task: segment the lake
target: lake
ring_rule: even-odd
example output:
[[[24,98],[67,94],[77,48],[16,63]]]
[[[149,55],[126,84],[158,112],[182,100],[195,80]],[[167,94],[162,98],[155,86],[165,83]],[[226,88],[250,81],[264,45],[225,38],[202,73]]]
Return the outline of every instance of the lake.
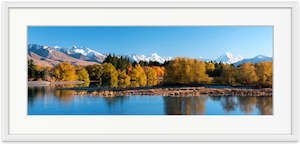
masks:
[[[233,96],[208,96],[204,95],[200,96],[185,96],[181,97],[169,96],[123,96],[107,97],[83,95],[77,96],[74,90],[60,90],[55,87],[45,86],[30,86],[28,89],[28,115],[272,115],[273,111],[272,102],[272,97],[253,97],[239,96],[241,97]],[[72,87],[75,85],[66,85],[63,87]]]

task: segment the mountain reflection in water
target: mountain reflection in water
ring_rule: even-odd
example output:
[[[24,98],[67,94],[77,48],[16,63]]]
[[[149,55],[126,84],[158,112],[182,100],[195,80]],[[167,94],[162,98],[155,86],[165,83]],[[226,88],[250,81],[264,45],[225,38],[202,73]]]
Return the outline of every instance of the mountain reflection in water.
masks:
[[[31,115],[272,115],[273,110],[272,105],[272,97],[247,97],[225,96],[185,96],[181,97],[169,96],[118,96],[112,97],[90,96],[89,95],[83,96],[77,96],[75,90],[61,90],[48,86],[41,87],[28,87],[28,114]],[[85,93],[89,93],[87,90]]]

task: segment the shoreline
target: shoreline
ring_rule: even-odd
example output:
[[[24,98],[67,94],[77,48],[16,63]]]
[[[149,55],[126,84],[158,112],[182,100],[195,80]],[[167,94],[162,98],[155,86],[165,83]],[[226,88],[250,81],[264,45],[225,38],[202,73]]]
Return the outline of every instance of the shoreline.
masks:
[[[86,82],[82,81],[56,81],[52,82],[46,81],[29,81],[27,82],[28,86],[42,86],[57,85],[72,84],[81,84]]]
[[[136,96],[140,95],[159,96],[199,96],[203,95],[214,96],[272,96],[272,88],[266,88],[254,89],[244,88],[246,89],[240,88],[208,88],[203,86],[191,87],[161,87],[155,86],[157,87],[149,87],[127,88],[119,88],[97,87],[92,88],[88,87],[84,87],[64,88],[58,88],[61,90],[75,90],[75,93],[80,96],[86,95],[95,96],[103,96],[107,97],[122,96]]]

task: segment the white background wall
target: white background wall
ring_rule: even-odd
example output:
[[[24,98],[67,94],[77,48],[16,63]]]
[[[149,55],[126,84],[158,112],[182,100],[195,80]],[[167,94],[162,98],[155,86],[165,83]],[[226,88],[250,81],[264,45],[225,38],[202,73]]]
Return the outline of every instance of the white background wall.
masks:
[[[48,144],[57,143],[71,144],[76,143],[74,142],[4,142],[0,141],[0,144],[8,144],[6,143],[13,144],[22,143],[31,144],[31,143],[35,144],[46,143]],[[155,2],[164,1],[177,1],[175,0],[139,0],[139,2],[144,1],[151,1]],[[292,144],[289,142],[277,142],[275,143],[282,144]],[[275,142],[256,142],[259,143],[273,144]],[[255,142],[233,142],[236,143],[244,143],[251,144]],[[287,1],[285,0],[263,0],[266,1]],[[206,1],[204,0],[188,0],[191,1],[195,1],[193,2],[202,1]],[[111,1],[129,1],[127,0],[110,0],[111,3]],[[76,142],[78,144],[83,144],[88,142]],[[212,144],[217,144],[221,142],[219,142],[209,142]],[[79,1],[77,0],[62,0],[65,1]],[[123,143],[129,144],[134,143],[132,142],[125,142]],[[110,142],[111,144],[115,144],[119,142]],[[224,142],[227,144],[234,143],[232,142]],[[299,142],[293,142],[293,144],[299,144]],[[99,1],[109,1],[109,0],[96,0]],[[260,1],[258,0],[246,0],[249,1]],[[38,0],[41,1],[51,1],[49,0]],[[229,1],[227,0],[216,0],[219,1]],[[175,143],[173,142],[163,142],[166,143]],[[175,142],[178,143],[187,143],[185,142]],[[153,143],[151,142],[143,142],[149,144],[149,143]],[[19,1],[27,1],[25,0],[16,0]],[[89,142],[92,143],[100,143],[98,142]],[[236,1],[244,1],[242,0],[234,0]],[[0,0],[2,4],[3,1],[4,0]],[[143,143],[141,142],[134,142],[136,143]],[[95,0],[88,0],[91,1],[97,1]],[[201,142],[204,143],[210,143],[208,142]],[[0,104],[0,110],[1,108],[1,102]],[[8,1],[13,1],[11,0],[5,0]],[[29,1],[33,1],[31,0],[26,0]],[[0,13],[2,16],[1,10]],[[161,142],[156,142],[159,143],[163,143]],[[54,1],[58,1],[60,0],[56,0]],[[229,0],[232,1],[234,1],[233,0]],[[185,0],[180,0],[183,1]],[[205,0],[208,1],[210,0]],[[195,143],[197,142],[192,142]],[[55,0],[51,0],[53,1]]]

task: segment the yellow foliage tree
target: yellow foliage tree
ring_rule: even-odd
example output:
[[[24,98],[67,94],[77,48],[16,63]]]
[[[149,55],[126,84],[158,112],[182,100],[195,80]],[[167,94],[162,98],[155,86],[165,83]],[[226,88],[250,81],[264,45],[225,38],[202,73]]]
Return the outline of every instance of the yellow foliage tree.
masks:
[[[258,85],[261,87],[271,87],[272,85],[272,62],[268,61],[267,62],[263,62],[256,64],[256,73],[258,77]]]
[[[118,78],[119,82],[119,86],[124,88],[125,87],[131,86],[130,85],[130,76],[127,75],[125,70],[121,71],[119,71],[119,75]]]
[[[242,64],[238,67],[237,79],[239,83],[243,85],[244,86],[255,86],[257,84],[258,78],[256,74],[254,65],[249,62],[248,63]]]
[[[147,86],[150,86],[157,85],[157,73],[155,69],[151,67],[145,67],[145,73],[147,77]]]
[[[224,64],[223,66],[222,64],[222,69],[220,78],[220,82],[218,83],[229,85],[234,85],[234,84],[236,81],[236,68],[233,66],[228,64]]]
[[[76,70],[75,65],[74,67],[71,63],[67,62],[63,62],[59,64],[54,67],[53,72],[53,73],[57,80],[66,81],[73,81],[77,79]]]
[[[76,70],[76,73],[79,81],[81,81],[90,82],[89,77],[89,75],[86,69],[82,67],[78,67]]]
[[[214,72],[215,68],[215,64],[211,62],[209,62],[206,66],[206,71],[208,74],[212,74]]]
[[[157,77],[163,77],[164,75],[165,68],[162,66],[151,66],[151,68],[152,68],[156,71],[157,75]]]
[[[115,68],[111,63],[104,63],[103,65],[102,63],[103,71],[102,77],[101,80],[102,78],[102,82],[104,85],[108,85],[113,87],[117,87],[118,85],[118,72]]]
[[[129,74],[131,79],[131,83],[133,87],[146,86],[147,82],[147,77],[143,69],[140,65],[137,65],[133,68],[129,68]]]
[[[203,84],[206,83],[210,83],[212,79],[208,77],[208,76],[206,73],[206,66],[205,62],[197,60],[198,59],[180,58],[178,57],[173,60],[167,65],[165,70],[164,81],[165,83],[174,84],[178,84],[195,83],[199,83]]]

